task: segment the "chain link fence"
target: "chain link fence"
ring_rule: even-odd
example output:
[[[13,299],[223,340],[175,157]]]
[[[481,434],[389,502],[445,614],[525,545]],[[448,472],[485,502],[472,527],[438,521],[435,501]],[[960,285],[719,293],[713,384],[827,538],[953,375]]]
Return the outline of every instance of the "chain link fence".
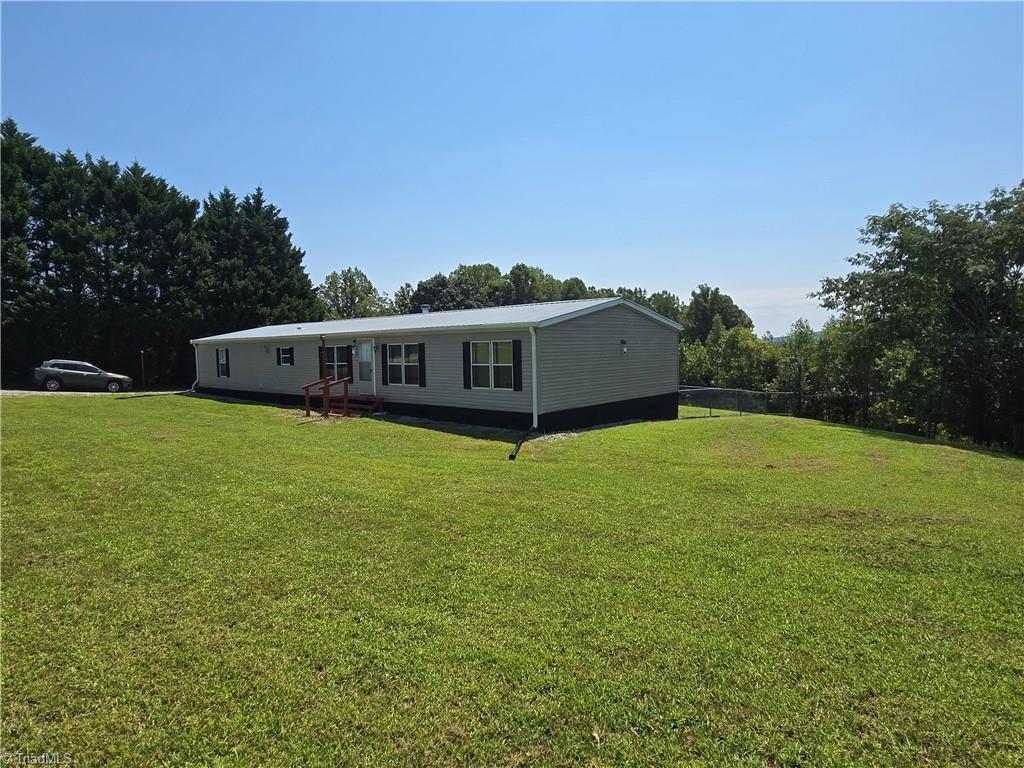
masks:
[[[679,390],[680,416],[691,417],[754,414],[774,414],[791,415],[797,411],[797,398],[794,392],[759,391],[739,389],[692,386],[682,385]]]

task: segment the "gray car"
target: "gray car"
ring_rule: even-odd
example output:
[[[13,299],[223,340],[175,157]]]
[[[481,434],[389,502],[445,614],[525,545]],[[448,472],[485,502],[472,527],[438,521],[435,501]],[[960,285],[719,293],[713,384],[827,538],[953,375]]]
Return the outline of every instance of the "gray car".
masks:
[[[87,362],[68,360],[48,360],[34,370],[33,377],[35,384],[49,391],[55,392],[65,388],[74,389],[91,389],[104,390],[114,393],[130,389],[133,381],[127,376],[107,372]]]

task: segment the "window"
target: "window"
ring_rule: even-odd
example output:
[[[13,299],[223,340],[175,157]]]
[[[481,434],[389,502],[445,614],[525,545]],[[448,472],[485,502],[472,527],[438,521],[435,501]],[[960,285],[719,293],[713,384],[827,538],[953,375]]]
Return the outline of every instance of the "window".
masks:
[[[419,375],[419,353],[418,344],[388,344],[388,376],[389,384],[402,384],[418,386],[420,382]]]
[[[471,349],[471,381],[474,388],[513,389],[513,346],[511,341],[494,341],[490,342],[472,342]]]
[[[294,352],[292,347],[277,347],[277,364],[280,366],[290,366],[294,365]]]
[[[230,377],[229,356],[228,349],[216,348],[216,361],[217,377]]]
[[[351,372],[346,351],[346,346],[333,346],[324,348],[324,364],[326,375],[333,379],[338,380],[351,377]]]

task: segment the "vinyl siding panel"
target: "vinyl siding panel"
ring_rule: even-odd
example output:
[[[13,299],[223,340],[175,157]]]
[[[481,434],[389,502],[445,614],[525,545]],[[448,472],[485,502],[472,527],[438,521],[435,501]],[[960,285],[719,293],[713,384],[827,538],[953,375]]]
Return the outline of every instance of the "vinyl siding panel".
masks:
[[[471,333],[409,333],[375,336],[373,362],[376,394],[391,402],[532,413],[530,342],[528,332],[495,330]],[[199,387],[301,395],[303,385],[319,378],[317,341],[298,341],[290,342],[230,342],[198,344]],[[462,345],[464,341],[522,340],[523,391],[463,388]],[[423,343],[425,347],[426,369],[426,386],[382,384],[379,346],[383,343]],[[230,378],[216,377],[216,348],[230,349]],[[295,366],[276,366],[276,346],[293,346],[295,353]],[[326,345],[353,344],[353,337],[327,336]],[[349,392],[356,393],[358,383],[354,382]]]
[[[236,342],[217,344],[198,344],[199,374],[199,386],[257,392],[279,393],[302,395],[302,385],[319,379],[318,341],[288,341],[284,342]],[[229,349],[230,378],[216,377],[216,351],[219,347]],[[277,346],[294,348],[294,364],[290,366],[277,366]]]
[[[540,413],[545,413],[673,392],[678,390],[679,332],[620,304],[538,330]],[[622,354],[620,341],[627,340],[628,353]]]
[[[381,384],[380,351],[375,352],[375,376],[378,396],[383,396],[386,405],[388,401],[404,403],[519,412],[532,412],[531,369],[529,334],[519,331],[489,331],[472,333],[405,334],[374,337],[375,343],[425,343],[427,385],[423,387],[391,384],[385,386]],[[522,340],[523,391],[503,390],[465,389],[463,385],[463,367],[462,344],[467,341],[498,341],[516,339]]]

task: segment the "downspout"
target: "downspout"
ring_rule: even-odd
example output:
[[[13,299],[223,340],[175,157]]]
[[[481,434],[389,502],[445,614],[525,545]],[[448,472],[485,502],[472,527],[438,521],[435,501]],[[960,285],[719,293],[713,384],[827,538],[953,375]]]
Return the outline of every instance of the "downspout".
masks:
[[[195,357],[195,379],[191,386],[190,391],[194,392],[199,382],[199,370],[198,353],[198,349],[197,345],[193,341],[191,343],[194,349]]]
[[[535,326],[529,326],[531,341],[531,379],[532,401],[532,425],[520,435],[508,457],[511,461],[515,460],[523,444],[529,437],[531,432],[536,432],[538,425],[538,404],[539,400],[538,389],[537,340]]]
[[[538,428],[539,414],[538,370],[536,326],[530,326],[531,348],[531,378],[532,400],[532,424],[531,429],[535,430]]]

